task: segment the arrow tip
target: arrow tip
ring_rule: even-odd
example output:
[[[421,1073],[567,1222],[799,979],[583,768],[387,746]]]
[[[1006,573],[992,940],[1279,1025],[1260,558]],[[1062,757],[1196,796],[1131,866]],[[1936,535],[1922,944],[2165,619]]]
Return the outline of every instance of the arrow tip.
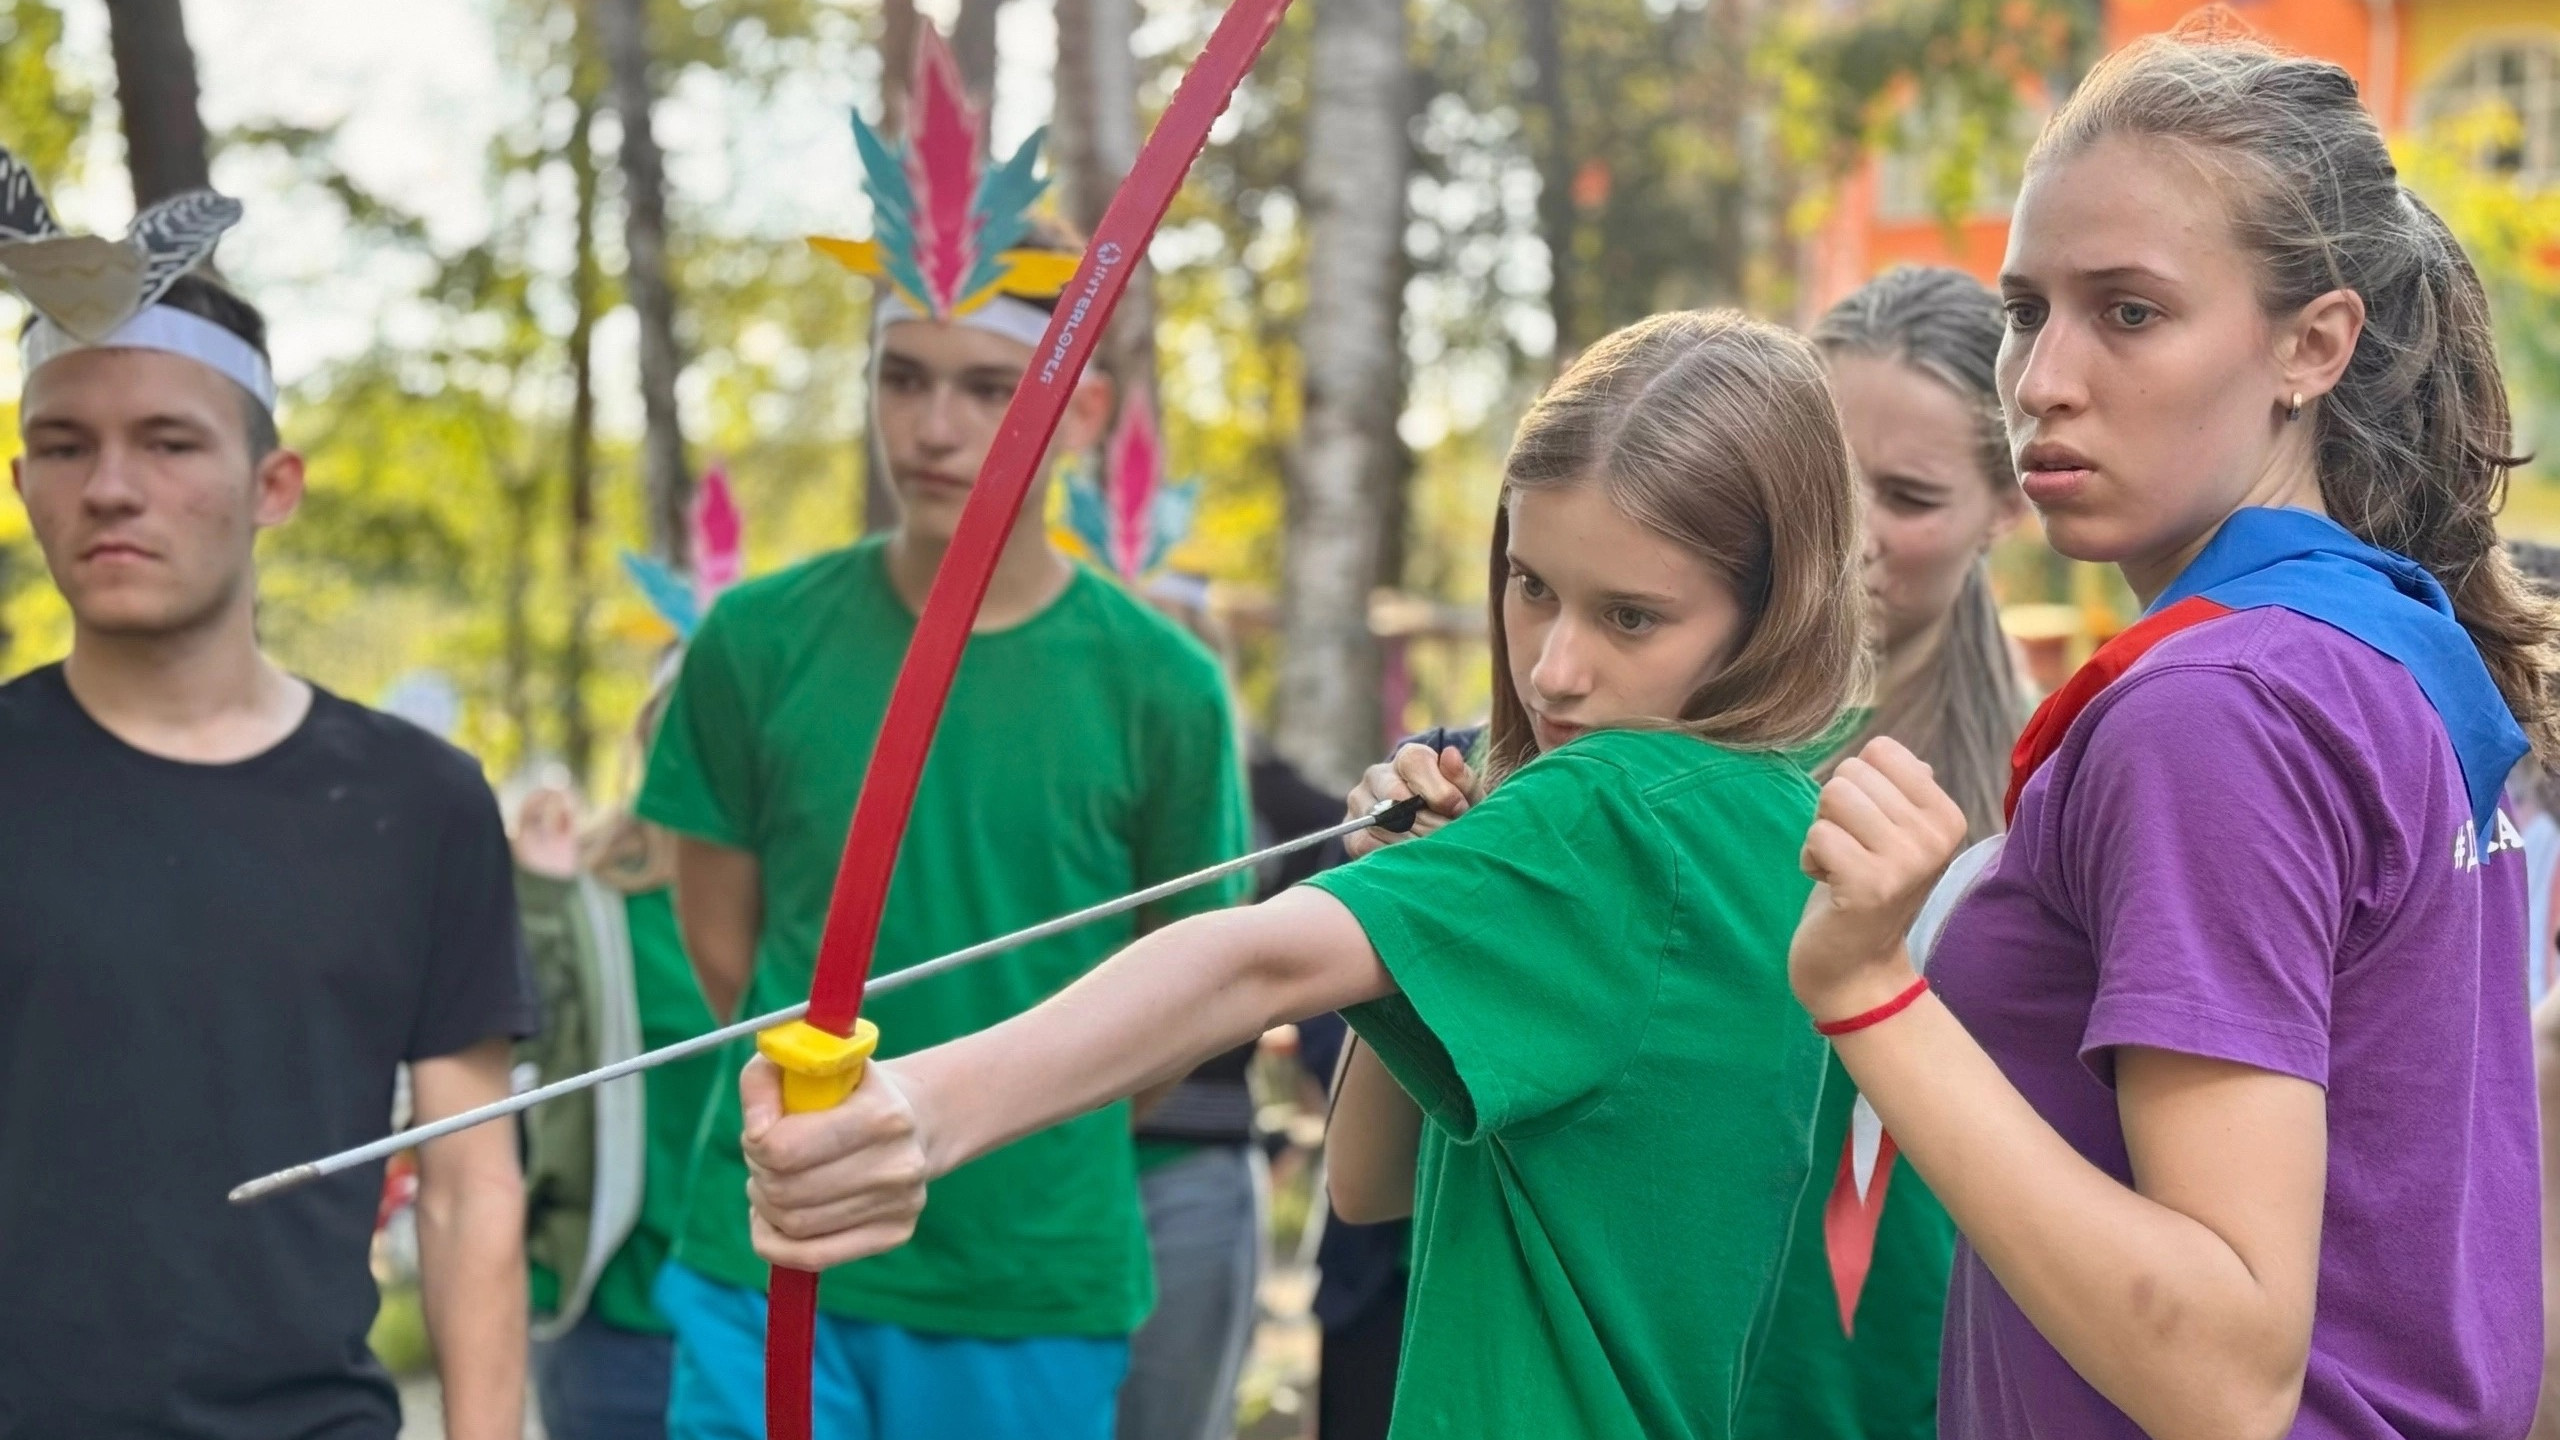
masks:
[[[316,1163],[305,1163],[240,1185],[229,1192],[229,1204],[240,1205],[251,1203],[318,1178],[324,1173]]]

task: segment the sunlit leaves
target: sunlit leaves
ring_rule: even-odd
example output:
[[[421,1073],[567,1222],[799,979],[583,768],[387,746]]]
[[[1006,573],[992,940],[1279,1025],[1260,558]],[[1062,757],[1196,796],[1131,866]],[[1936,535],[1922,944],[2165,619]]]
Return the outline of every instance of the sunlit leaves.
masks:
[[[2476,164],[2477,157],[2511,136],[2517,121],[2511,110],[2485,106],[2403,138],[2393,149],[2406,183],[2436,209],[2465,248],[2488,291],[2497,323],[2501,362],[2517,412],[2519,448],[2537,455],[2533,474],[2560,480],[2560,187],[2529,185]]]
[[[64,25],[57,7],[46,0],[0,0],[0,137],[51,192],[69,177],[94,97],[59,66],[58,57]]]

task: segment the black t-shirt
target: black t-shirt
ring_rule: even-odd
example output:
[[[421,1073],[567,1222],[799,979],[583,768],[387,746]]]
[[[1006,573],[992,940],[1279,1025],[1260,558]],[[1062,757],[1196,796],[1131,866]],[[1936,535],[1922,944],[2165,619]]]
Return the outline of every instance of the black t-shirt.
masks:
[[[535,1017],[517,929],[507,845],[493,798],[473,761],[415,727],[319,691],[303,724],[269,752],[236,764],[194,766],[127,747],[90,719],[53,666],[0,687],[0,1440],[144,1437],[395,1437],[397,1396],[365,1344],[377,1301],[368,1252],[384,1171],[378,1163],[249,1207],[226,1204],[226,1191],[247,1178],[378,1137],[388,1130],[396,1065],[527,1033]]]

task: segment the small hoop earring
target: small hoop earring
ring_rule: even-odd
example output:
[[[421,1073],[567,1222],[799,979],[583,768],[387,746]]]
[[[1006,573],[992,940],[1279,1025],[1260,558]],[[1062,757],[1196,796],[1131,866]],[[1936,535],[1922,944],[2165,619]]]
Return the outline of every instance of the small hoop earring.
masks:
[[[2303,398],[2300,392],[2294,392],[2291,398],[2291,403],[2286,413],[2285,419],[2289,423],[2299,420],[2302,412]]]

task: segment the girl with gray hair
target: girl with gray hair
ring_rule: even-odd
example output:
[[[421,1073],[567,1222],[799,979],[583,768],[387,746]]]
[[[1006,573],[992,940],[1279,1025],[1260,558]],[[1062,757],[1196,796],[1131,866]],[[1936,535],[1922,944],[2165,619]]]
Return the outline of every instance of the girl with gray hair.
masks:
[[[2025,516],[2001,416],[1994,370],[2005,326],[1999,299],[1970,275],[1949,268],[1897,267],[1836,303],[1810,332],[1828,373],[1865,501],[1863,584],[1877,669],[1874,704],[1815,770],[1820,777],[1874,736],[1891,735],[1928,763],[1963,810],[1970,839],[1998,832],[2010,751],[2026,710],[1988,577],[1988,549]],[[1936,1435],[1940,1328],[1956,1238],[1954,1224],[1909,1164],[1885,1152],[1871,1125],[1858,1144],[1854,1085],[1834,1058],[1815,1123],[1813,1190],[1800,1210],[1787,1256],[1771,1342],[1746,1399],[1739,1433],[1756,1440],[1928,1440]]]
[[[1810,336],[1824,357],[1865,495],[1865,581],[1872,641],[1879,654],[1876,705],[1835,759],[1876,735],[1891,735],[1931,764],[1966,815],[1971,840],[1998,832],[2010,750],[2028,709],[1994,599],[1987,561],[1990,547],[2026,516],[2001,417],[1994,370],[2005,326],[1999,299],[1971,275],[1945,267],[1897,267],[1868,283],[1826,311]]]

